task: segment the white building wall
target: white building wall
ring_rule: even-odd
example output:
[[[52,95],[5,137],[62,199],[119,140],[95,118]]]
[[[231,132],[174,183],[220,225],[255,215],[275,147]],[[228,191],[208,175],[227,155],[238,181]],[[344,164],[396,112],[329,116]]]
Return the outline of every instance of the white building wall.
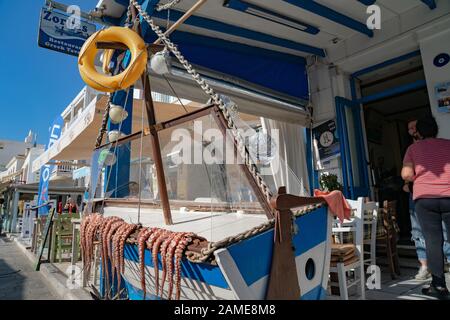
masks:
[[[26,151],[26,148],[32,147],[32,145],[28,143],[17,141],[4,140],[0,140],[0,172],[5,170],[7,165],[11,160],[14,157],[21,154],[24,155]]]
[[[434,65],[433,61],[438,54],[445,53],[450,54],[450,19],[445,21],[419,33],[422,59],[425,72],[431,108],[434,116],[436,119],[440,130],[439,137],[450,139],[450,112],[444,113],[438,112],[437,105],[437,100],[435,96],[435,88],[437,84],[445,82],[450,82],[450,62],[446,65],[442,67],[438,67]]]

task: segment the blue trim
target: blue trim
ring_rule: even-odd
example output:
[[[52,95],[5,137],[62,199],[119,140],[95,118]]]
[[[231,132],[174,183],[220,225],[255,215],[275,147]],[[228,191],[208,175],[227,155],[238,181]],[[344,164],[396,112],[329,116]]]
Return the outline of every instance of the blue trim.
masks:
[[[366,156],[366,147],[362,125],[362,122],[360,110],[360,105],[354,102],[352,105],[354,116],[354,122],[356,133],[356,137],[362,137],[357,140],[358,163],[359,173],[362,174],[361,188],[364,190],[358,191],[356,197],[363,196],[369,196],[370,192],[370,186],[368,170],[367,166],[369,162]],[[356,85],[355,78],[351,77],[350,81],[352,100],[355,101],[357,100]]]
[[[339,137],[341,137],[340,142],[341,153],[343,184],[343,190],[344,196],[348,198],[350,195],[349,190],[349,186],[347,164],[346,140],[345,137],[344,132],[346,128],[343,124],[342,114],[342,110],[341,106],[343,98],[339,97],[335,97],[337,128]]]
[[[270,273],[272,258],[274,232],[273,228],[263,233],[229,247],[228,250],[248,287]],[[326,206],[299,217],[295,221],[298,227],[299,233],[293,237],[293,244],[295,248],[295,256],[297,257],[327,240],[327,227],[328,211]],[[322,273],[318,276],[323,277]]]
[[[417,89],[423,88],[427,87],[426,80],[419,80],[412,83],[407,84],[399,86],[368,96],[362,98],[356,101],[356,102],[360,104],[364,104],[376,101],[385,98],[389,97],[414,90]]]
[[[284,53],[237,43],[224,40],[217,38],[179,31],[176,31],[171,34],[171,39],[180,46],[184,44],[195,45],[206,47],[215,47],[220,49],[231,50],[241,54],[252,55],[298,64],[300,63],[305,64],[306,60],[302,57]],[[148,44],[156,40],[156,36],[152,35],[150,37],[146,37],[145,40]]]
[[[433,10],[434,9],[437,7],[435,0],[420,0],[429,7],[429,9]]]
[[[323,300],[325,299],[327,295],[327,291],[320,285],[319,285],[301,296],[301,300]]]
[[[311,138],[311,130],[307,128],[304,129],[305,135],[305,144],[307,149],[306,152],[306,156],[308,173],[308,177],[310,188],[310,195],[314,197],[314,189],[318,189],[320,188],[319,181],[319,174],[318,172],[313,165],[312,143]]]
[[[359,2],[367,6],[373,5],[376,1],[377,0],[358,0]]]
[[[188,278],[204,282],[210,285],[226,289],[229,289],[229,286],[222,274],[219,267],[207,264],[195,264],[183,259],[182,262],[182,276]],[[128,243],[125,247],[124,252],[125,259],[135,262],[139,263],[139,257],[137,247],[136,245],[128,245]],[[145,265],[148,267],[154,268],[151,251],[146,248],[144,257]],[[158,253],[158,266],[159,270],[162,270],[161,256]]]
[[[355,78],[356,77],[372,72],[385,67],[407,60],[420,55],[421,54],[420,50],[418,50],[413,52],[391,59],[383,62],[366,68],[360,70],[352,74],[351,77]]]
[[[131,148],[131,143],[129,142],[114,148],[117,161],[112,167],[107,167],[106,174],[106,179],[105,183],[107,183],[106,189],[107,193],[112,191],[111,198],[123,198],[129,195],[130,170]],[[108,131],[116,130],[120,130],[123,134],[128,135],[132,133],[133,105],[133,94],[134,88],[130,87],[127,91],[122,90],[115,92],[112,101],[113,104],[122,106],[128,113],[127,119],[120,124],[114,124],[109,121],[108,124]]]
[[[130,1],[128,0],[115,0],[113,1],[123,6],[128,7]]]
[[[225,7],[249,14],[254,16],[260,18],[279,24],[283,25],[287,27],[311,34],[317,34],[321,31],[319,29],[306,23],[284,16],[280,14],[258,6],[246,2],[241,0],[226,0],[224,4]],[[285,22],[279,20],[281,19],[285,20]]]
[[[263,33],[221,22],[216,20],[195,16],[190,16],[184,23],[192,26],[240,37],[274,45],[302,52],[313,54],[322,57],[326,56],[324,49],[319,48],[308,45],[276,37]],[[174,10],[170,10],[170,21],[174,22],[181,18],[184,12]],[[153,17],[167,20],[167,12],[158,12],[154,11]],[[183,34],[188,34],[193,35],[195,34],[183,32]],[[253,47],[258,51],[263,49]],[[233,42],[233,46],[238,44]]]
[[[354,30],[371,37],[375,36],[373,30],[368,29],[367,25],[356,20],[352,18],[342,14],[330,8],[320,4],[312,0],[282,0],[284,1],[325,18]]]

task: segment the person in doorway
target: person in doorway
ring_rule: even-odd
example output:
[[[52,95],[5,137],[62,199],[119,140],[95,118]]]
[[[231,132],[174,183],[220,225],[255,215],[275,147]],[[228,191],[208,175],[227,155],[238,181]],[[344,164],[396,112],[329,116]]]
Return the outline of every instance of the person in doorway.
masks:
[[[417,256],[420,264],[419,270],[415,277],[418,280],[425,280],[431,277],[431,273],[428,269],[427,260],[425,240],[419,223],[412,194],[413,194],[413,182],[405,181],[403,189],[405,192],[409,193],[409,209],[411,224],[411,237],[415,244]],[[447,262],[445,265],[445,272],[449,271],[448,261],[450,261],[450,244],[448,241],[445,224],[443,222],[444,248],[444,252]],[[416,127],[417,123],[417,120],[412,120],[408,122],[408,133],[414,143],[420,140]]]
[[[77,206],[74,200],[70,197],[69,197],[66,204],[64,208],[70,214],[72,214],[77,212]]]
[[[450,226],[450,140],[437,138],[438,127],[434,117],[426,117],[417,121],[416,127],[419,140],[408,148],[404,158],[401,175],[405,181],[414,182],[413,195],[417,215],[426,245],[427,264],[432,276],[431,284],[423,288],[422,293],[435,296],[441,299],[449,299],[449,293],[445,282],[444,267],[444,256],[443,247],[444,243],[443,228],[443,222],[449,232]]]

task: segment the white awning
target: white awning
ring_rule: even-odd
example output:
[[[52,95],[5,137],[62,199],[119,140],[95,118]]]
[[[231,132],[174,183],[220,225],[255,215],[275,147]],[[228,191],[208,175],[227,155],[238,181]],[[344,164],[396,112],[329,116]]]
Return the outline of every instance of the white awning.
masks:
[[[53,160],[87,160],[91,157],[95,142],[92,138],[96,136],[101,125],[103,110],[105,109],[107,101],[107,96],[102,95],[95,97],[86,108],[75,120],[63,134],[60,138],[51,148],[47,150],[33,162],[32,170],[35,172],[39,170],[44,165]]]

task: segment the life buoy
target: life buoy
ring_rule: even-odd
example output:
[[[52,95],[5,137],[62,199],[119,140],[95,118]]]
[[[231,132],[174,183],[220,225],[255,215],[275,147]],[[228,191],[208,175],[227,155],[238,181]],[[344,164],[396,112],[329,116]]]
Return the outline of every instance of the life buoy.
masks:
[[[145,70],[148,56],[146,46],[144,40],[135,32],[129,28],[119,27],[110,27],[110,28],[98,31],[91,36],[84,44],[81,49],[78,60],[80,74],[83,80],[91,87],[99,91],[106,92],[113,92],[125,89],[133,85],[139,78]],[[121,73],[117,75],[111,76],[99,73],[96,69],[94,64],[97,53],[97,42],[114,42],[121,43],[127,46],[131,53],[131,60],[127,68]],[[111,51],[106,49],[107,56],[111,55]]]

